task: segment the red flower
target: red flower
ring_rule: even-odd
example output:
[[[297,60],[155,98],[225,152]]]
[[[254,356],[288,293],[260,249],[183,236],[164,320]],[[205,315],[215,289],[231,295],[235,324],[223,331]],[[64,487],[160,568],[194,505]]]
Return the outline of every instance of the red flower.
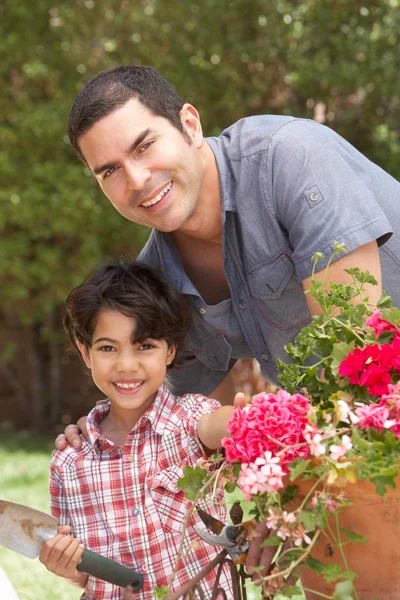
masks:
[[[377,395],[379,396],[388,393],[388,386],[391,382],[391,376],[384,368],[379,365],[373,363],[361,374],[359,384],[362,386],[367,387],[367,392],[371,395]]]
[[[338,370],[339,375],[346,377],[353,384],[359,384],[359,376],[363,369],[365,364],[365,360],[363,351],[359,348],[355,348],[355,350],[348,355],[341,363]]]

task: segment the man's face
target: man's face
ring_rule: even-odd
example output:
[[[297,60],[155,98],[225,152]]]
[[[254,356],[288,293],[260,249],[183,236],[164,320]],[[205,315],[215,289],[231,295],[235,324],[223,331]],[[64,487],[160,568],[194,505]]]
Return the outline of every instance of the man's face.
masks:
[[[182,124],[192,144],[166,119],[155,115],[148,110],[136,99],[130,99],[127,103],[96,123],[79,140],[80,149],[103,191],[116,209],[128,220],[166,232],[185,229],[185,224],[195,215],[201,193],[204,174],[204,162],[201,157],[201,150],[204,142],[198,114],[192,106],[185,104],[181,111]]]

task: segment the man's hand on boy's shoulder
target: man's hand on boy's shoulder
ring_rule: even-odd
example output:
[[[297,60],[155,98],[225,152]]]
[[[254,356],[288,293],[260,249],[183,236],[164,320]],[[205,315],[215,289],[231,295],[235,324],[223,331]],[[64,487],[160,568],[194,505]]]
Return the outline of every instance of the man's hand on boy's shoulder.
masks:
[[[80,435],[87,439],[88,435],[86,424],[87,416],[84,416],[79,419],[76,424],[71,424],[66,427],[63,433],[58,435],[55,441],[55,445],[58,450],[64,450],[69,442],[75,449],[79,450],[82,446],[82,440]],[[109,401],[108,398],[96,401],[96,405],[102,404]]]
[[[86,425],[87,416],[79,418],[77,425],[71,424],[66,427],[64,433],[58,435],[55,441],[55,445],[58,450],[64,450],[67,446],[68,442],[77,450],[81,449],[82,445],[81,433],[86,439],[88,435]]]

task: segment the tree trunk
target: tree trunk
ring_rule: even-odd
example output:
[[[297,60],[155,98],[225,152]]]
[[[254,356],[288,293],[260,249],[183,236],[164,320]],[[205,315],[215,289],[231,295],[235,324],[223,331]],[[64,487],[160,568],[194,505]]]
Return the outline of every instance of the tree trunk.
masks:
[[[32,389],[33,401],[31,407],[31,425],[33,430],[40,430],[46,423],[45,414],[47,402],[47,382],[45,364],[45,345],[42,340],[40,331],[43,324],[35,323],[31,329],[31,337],[30,356],[33,369],[33,382]]]
[[[61,321],[57,309],[54,308],[51,315],[51,336],[49,342],[49,383],[50,387],[49,400],[50,404],[49,411],[51,424],[57,424],[61,422],[63,407],[63,371],[61,362],[62,354],[62,347],[59,338],[59,324]]]

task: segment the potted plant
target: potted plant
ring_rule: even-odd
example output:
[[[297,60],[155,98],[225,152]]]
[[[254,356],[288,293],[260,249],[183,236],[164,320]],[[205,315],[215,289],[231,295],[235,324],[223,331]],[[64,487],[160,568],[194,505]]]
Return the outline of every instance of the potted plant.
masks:
[[[372,276],[355,268],[347,271],[353,280],[349,285],[330,284],[314,279],[310,291],[323,309],[286,349],[291,362],[279,364],[281,388],[274,393],[257,394],[245,408],[236,408],[229,425],[231,437],[224,439],[225,460],[219,467],[218,477],[224,478],[229,488],[238,486],[248,500],[252,501],[254,519],[266,522],[271,534],[263,544],[277,546],[273,570],[263,580],[266,597],[272,597],[277,593],[289,598],[299,593],[299,586],[286,583],[290,574],[301,577],[307,599],[332,598],[339,600],[400,600],[400,485],[400,440],[400,310],[391,306],[391,299],[384,294],[376,306],[371,306],[365,294],[365,284],[377,284]],[[208,476],[204,470],[203,478],[196,474],[199,488],[203,489]],[[333,257],[344,251],[344,245],[335,244]],[[194,484],[187,470],[184,485]],[[313,259],[315,268],[323,254],[317,253]]]

